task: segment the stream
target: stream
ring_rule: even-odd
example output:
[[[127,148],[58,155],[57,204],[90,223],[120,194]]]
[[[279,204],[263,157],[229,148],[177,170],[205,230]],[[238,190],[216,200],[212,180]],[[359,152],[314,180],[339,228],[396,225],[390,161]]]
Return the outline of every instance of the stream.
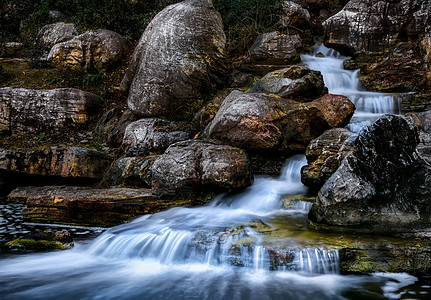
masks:
[[[378,273],[366,275],[340,275],[337,249],[359,237],[336,234],[322,234],[309,231],[306,222],[311,203],[307,201],[307,188],[300,182],[300,169],[306,162],[304,155],[295,155],[287,161],[279,177],[256,176],[253,185],[240,193],[218,195],[209,205],[193,208],[179,207],[155,214],[141,217],[130,223],[111,228],[89,242],[77,242],[72,250],[22,255],[9,255],[0,257],[0,299],[282,299],[428,299],[431,294],[431,286],[417,282],[417,278],[408,274]],[[343,70],[343,57],[322,46],[315,52],[322,52],[326,57],[302,56],[304,64],[311,68],[322,72],[330,93],[343,94],[351,99],[358,107],[349,129],[355,131],[385,113],[398,113],[398,107],[392,96],[363,91],[357,78],[357,72]]]

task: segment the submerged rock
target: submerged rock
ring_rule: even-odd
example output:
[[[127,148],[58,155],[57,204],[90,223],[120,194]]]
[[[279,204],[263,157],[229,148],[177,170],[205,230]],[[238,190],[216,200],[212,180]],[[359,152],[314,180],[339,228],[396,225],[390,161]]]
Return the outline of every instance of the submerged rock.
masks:
[[[190,204],[191,200],[163,200],[154,198],[149,189],[134,189],[122,188],[100,189],[85,187],[61,186],[47,186],[45,187],[23,187],[15,189],[8,197],[9,201],[25,199],[27,206],[23,212],[23,217],[26,221],[46,223],[55,223],[94,226],[112,226],[120,224],[142,215],[149,213],[154,213],[175,206]]]
[[[68,126],[74,125],[85,124],[102,110],[104,102],[102,98],[94,94],[72,88],[65,88],[49,90],[34,90],[19,88],[7,88],[0,88],[0,128],[9,130],[13,132],[27,131],[34,132],[42,132],[48,130],[60,130]]]
[[[225,48],[226,40],[220,15],[214,8],[211,0],[188,0],[167,7],[154,18],[144,32],[134,53],[129,67],[121,84],[121,89],[125,92],[129,91],[128,106],[135,114],[144,117],[162,117],[170,119],[180,119],[188,116],[190,112],[194,113],[201,105],[202,97],[221,80],[220,76],[225,73]]]
[[[187,140],[189,141],[179,142],[172,145],[155,161],[152,168],[153,184],[153,189],[157,195],[172,194],[178,192],[182,192],[187,193],[191,191],[198,194],[206,189],[210,187],[214,189],[237,189],[244,188],[250,185],[252,181],[252,176],[250,170],[249,161],[245,151],[234,147],[196,140]]]
[[[50,51],[48,55],[48,60],[54,67],[76,70],[90,70],[95,69],[99,71],[104,71],[107,69],[120,62],[127,49],[125,41],[118,33],[109,30],[99,29],[98,30],[86,32],[67,41],[55,44]]]
[[[205,128],[205,134],[210,138],[216,139],[233,146],[255,151],[280,150],[286,149],[293,150],[304,150],[307,144],[326,130],[337,126],[341,127],[347,125],[355,109],[354,105],[344,96],[326,95],[309,103],[302,103],[267,94],[244,93],[236,90],[231,93],[224,101],[213,121]]]
[[[416,232],[431,228],[431,210],[427,204],[431,191],[429,187],[431,180],[431,169],[419,157],[415,149],[419,143],[419,131],[410,119],[401,116],[389,115],[380,118],[370,126],[360,131],[353,144],[354,151],[345,158],[339,168],[322,187],[309,214],[309,219],[314,227],[324,229],[343,231],[393,233],[400,232]]]

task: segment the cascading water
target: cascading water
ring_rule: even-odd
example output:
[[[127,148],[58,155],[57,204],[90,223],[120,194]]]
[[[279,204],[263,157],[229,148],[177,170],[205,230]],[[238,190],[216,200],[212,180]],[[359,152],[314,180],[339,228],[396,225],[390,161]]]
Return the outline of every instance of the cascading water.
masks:
[[[301,56],[303,63],[312,70],[316,70],[321,72],[323,76],[325,84],[328,87],[329,93],[343,95],[349,98],[356,105],[356,111],[348,127],[351,131],[356,132],[363,126],[369,124],[374,121],[383,114],[391,113],[400,114],[400,107],[392,95],[366,91],[358,78],[359,70],[354,71],[344,70],[344,61],[349,58],[342,56],[334,50],[326,47],[322,44],[311,54],[305,54]],[[317,53],[324,54],[316,56]]]

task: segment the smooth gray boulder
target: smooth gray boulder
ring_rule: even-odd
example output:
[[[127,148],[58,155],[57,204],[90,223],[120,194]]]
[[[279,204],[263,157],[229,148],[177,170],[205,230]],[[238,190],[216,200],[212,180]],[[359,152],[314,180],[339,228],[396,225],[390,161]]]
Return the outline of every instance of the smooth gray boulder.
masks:
[[[135,49],[132,60],[120,87],[123,92],[128,92],[128,108],[140,117],[161,117],[169,119],[183,119],[200,108],[203,96],[220,82],[222,76],[225,72],[225,54],[226,40],[220,15],[215,9],[211,0],[187,0],[167,7],[158,14],[147,27]]]

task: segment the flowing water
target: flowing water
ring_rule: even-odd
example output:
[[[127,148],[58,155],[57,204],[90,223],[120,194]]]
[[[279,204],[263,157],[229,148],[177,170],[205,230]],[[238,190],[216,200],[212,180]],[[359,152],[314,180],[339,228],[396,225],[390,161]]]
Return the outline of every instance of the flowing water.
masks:
[[[339,275],[339,261],[337,248],[344,242],[336,235],[322,235],[308,231],[306,221],[311,203],[306,201],[307,189],[300,183],[300,168],[306,163],[303,154],[289,159],[279,178],[256,177],[253,185],[241,193],[219,195],[209,205],[194,208],[180,207],[139,218],[130,223],[109,229],[90,243],[77,243],[73,250],[15,256],[3,256],[0,261],[0,299],[278,299],[402,299],[428,297],[431,291],[431,286],[422,286],[418,292],[411,289],[418,278],[405,274],[385,274],[381,273],[359,276]],[[343,58],[330,53],[327,49],[326,58],[302,57],[309,67],[321,70],[331,93],[344,94],[356,103],[359,111],[354,118],[362,122],[394,109],[393,99],[389,96],[361,91],[354,72],[341,70]],[[336,82],[343,84],[337,89]]]

